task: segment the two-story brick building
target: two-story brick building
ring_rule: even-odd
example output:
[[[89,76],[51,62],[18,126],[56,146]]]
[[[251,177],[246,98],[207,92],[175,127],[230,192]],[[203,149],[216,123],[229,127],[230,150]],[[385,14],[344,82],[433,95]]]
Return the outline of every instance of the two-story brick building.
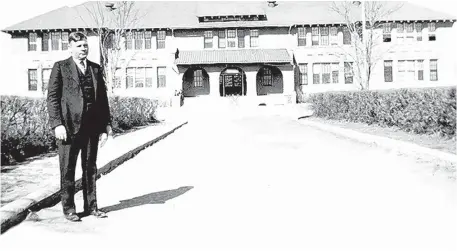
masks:
[[[279,98],[286,102],[294,102],[298,88],[306,93],[333,90],[354,90],[359,88],[353,73],[354,60],[347,56],[341,56],[343,51],[351,46],[352,39],[341,16],[329,9],[331,2],[232,2],[136,2],[135,6],[140,11],[138,21],[127,34],[124,40],[123,53],[116,72],[116,80],[112,87],[114,94],[151,97],[172,97],[177,90],[181,90],[186,97],[218,97],[232,95],[248,96],[254,99]],[[455,85],[456,71],[455,26],[453,17],[405,2],[383,21],[383,27],[377,30],[379,42],[377,50],[385,50],[373,70],[370,89]],[[3,32],[11,34],[15,56],[11,62],[14,66],[15,84],[28,95],[43,95],[54,62],[68,57],[68,33],[78,30],[88,33],[91,51],[88,59],[99,62],[98,40],[93,31],[96,26],[88,11],[98,2],[89,2],[75,7],[64,7],[4,29]],[[360,13],[360,7],[354,4],[354,13]],[[400,2],[385,2],[392,5]]]

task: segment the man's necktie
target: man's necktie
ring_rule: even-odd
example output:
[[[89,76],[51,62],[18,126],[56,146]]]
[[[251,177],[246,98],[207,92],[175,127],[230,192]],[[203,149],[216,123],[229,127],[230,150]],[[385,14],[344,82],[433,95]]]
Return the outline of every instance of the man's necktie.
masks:
[[[86,67],[84,61],[82,61],[84,60],[80,61],[81,70],[84,72],[86,71]]]

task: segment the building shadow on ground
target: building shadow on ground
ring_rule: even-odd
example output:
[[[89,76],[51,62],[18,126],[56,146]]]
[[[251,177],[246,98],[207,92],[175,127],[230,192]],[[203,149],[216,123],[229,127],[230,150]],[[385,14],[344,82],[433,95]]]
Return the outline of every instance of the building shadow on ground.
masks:
[[[193,188],[192,186],[185,186],[173,190],[169,190],[157,192],[152,193],[133,198],[126,200],[121,200],[118,204],[105,207],[100,209],[101,210],[108,213],[109,212],[116,211],[128,208],[149,204],[162,204],[169,200],[182,195]]]

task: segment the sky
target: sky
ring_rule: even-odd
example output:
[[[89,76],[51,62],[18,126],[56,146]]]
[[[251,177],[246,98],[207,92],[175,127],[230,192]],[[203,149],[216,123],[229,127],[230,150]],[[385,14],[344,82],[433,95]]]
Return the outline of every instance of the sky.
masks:
[[[64,0],[52,1],[48,0],[36,1],[27,0],[29,1],[17,0],[9,0],[7,1],[3,1],[0,11],[0,29],[2,29],[15,24],[56,9],[65,6],[71,7],[87,1],[77,0]],[[457,17],[457,10],[454,3],[456,1],[444,0],[416,0],[410,2],[435,10],[454,15]],[[0,31],[0,76],[4,76],[8,68],[5,58],[11,57],[10,50],[10,36]]]

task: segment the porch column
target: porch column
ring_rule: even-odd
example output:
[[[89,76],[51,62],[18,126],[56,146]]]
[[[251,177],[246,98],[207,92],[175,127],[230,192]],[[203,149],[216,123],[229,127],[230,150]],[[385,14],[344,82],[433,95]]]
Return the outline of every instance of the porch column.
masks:
[[[215,72],[208,72],[209,80],[210,92],[210,96],[213,97],[218,97],[220,96],[219,87],[219,80],[220,72],[219,72],[213,71]]]
[[[245,72],[246,76],[246,86],[247,84],[246,96],[251,96],[249,97],[257,96],[256,80],[256,76],[257,72],[255,71],[247,71],[249,72]]]

